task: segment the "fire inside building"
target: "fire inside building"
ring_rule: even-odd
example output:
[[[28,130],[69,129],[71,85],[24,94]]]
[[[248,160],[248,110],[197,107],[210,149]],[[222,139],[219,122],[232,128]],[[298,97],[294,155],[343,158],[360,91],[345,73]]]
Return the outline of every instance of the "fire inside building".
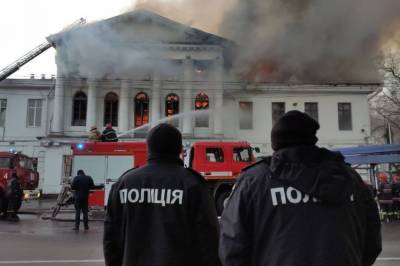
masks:
[[[288,110],[303,110],[322,124],[318,136],[320,145],[328,147],[347,146],[358,146],[369,142],[371,129],[367,96],[379,88],[381,84],[340,84],[264,83],[258,76],[267,75],[273,66],[257,63],[248,75],[238,74],[232,66],[238,47],[233,41],[181,24],[146,10],[137,10],[112,18],[80,26],[49,37],[56,51],[57,75],[51,79],[8,79],[0,82],[0,123],[2,137],[1,150],[7,150],[11,148],[38,159],[38,168],[40,175],[40,186],[46,194],[58,193],[63,179],[74,174],[70,170],[71,144],[86,141],[88,132],[95,125],[99,130],[110,122],[120,137],[120,141],[143,140],[149,128],[160,121],[166,121],[177,126],[184,133],[184,146],[200,140],[219,141],[245,140],[261,151],[258,155],[271,153],[270,142],[270,131],[275,121]]]

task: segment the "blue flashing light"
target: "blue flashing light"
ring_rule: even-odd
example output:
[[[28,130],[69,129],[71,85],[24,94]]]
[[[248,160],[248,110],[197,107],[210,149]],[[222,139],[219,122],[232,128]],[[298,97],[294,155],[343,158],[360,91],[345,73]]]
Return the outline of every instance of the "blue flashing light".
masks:
[[[75,146],[80,150],[82,150],[84,148],[84,144],[82,143],[80,143]]]
[[[10,148],[9,151],[11,153],[15,153],[15,149],[14,148]]]

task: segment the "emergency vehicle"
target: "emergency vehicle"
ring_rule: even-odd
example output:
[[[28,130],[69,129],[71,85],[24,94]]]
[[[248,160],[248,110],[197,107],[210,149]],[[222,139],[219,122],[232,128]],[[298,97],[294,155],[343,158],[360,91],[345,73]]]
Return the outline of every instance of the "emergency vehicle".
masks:
[[[10,152],[0,152],[0,207],[4,199],[7,186],[7,181],[11,176],[11,175],[14,170],[19,178],[20,185],[24,191],[23,198],[21,198],[21,203],[23,199],[35,199],[41,197],[41,192],[37,190],[39,179],[39,174],[36,169],[36,159],[32,158],[20,153]]]
[[[147,159],[147,150],[145,142],[94,142],[92,143],[81,143],[72,145],[72,173],[76,173],[80,169],[84,170],[86,174],[92,177],[97,187],[91,194],[89,198],[89,206],[105,206],[108,199],[108,194],[111,187],[125,171],[135,167],[139,167],[145,164]],[[217,142],[209,141],[207,142],[195,142],[190,145],[186,145],[183,154],[183,160],[186,167],[190,167],[202,174],[209,184],[210,190],[215,199],[216,206],[218,214],[222,212],[224,200],[228,197],[236,178],[244,167],[256,161],[253,155],[253,150],[249,143],[245,142]]]

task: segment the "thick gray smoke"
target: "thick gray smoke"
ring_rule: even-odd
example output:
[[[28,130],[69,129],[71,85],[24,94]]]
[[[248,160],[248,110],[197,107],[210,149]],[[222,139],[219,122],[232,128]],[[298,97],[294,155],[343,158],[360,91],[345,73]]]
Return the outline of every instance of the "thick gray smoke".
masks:
[[[148,11],[138,13],[129,13],[106,20],[92,23],[67,32],[62,33],[49,37],[56,43],[57,51],[57,59],[58,69],[64,71],[63,75],[67,76],[86,77],[101,79],[102,78],[115,78],[146,79],[155,72],[160,75],[171,75],[183,72],[176,69],[181,66],[170,61],[162,60],[162,55],[163,51],[160,43],[167,42],[171,37],[176,38],[182,38],[183,32],[177,31],[172,35],[151,23],[147,23],[151,15]]]
[[[391,38],[400,25],[400,0],[264,0],[247,0],[239,1],[226,15],[220,30],[223,35],[236,41],[239,45],[238,56],[236,62],[237,71],[256,81],[302,82],[374,82],[382,80],[378,74],[377,67],[382,45]]]
[[[347,82],[380,82],[377,65],[381,59],[382,48],[395,34],[400,27],[400,0],[139,0],[136,7],[152,10],[170,19],[213,33],[219,34],[236,42],[237,48],[233,59],[235,63],[233,72],[251,81],[270,82],[336,83]],[[184,40],[183,32],[169,32],[156,27],[152,28],[138,27],[137,22],[146,22],[146,16],[135,18],[123,14],[120,18],[101,21],[63,35],[59,44],[59,62],[71,73],[76,73],[82,76],[109,77],[125,77],[153,71],[156,65],[161,72],[182,73],[175,66],[160,60],[161,54],[152,45],[172,41],[176,42],[176,38]],[[143,46],[138,45],[144,41],[148,42]],[[133,28],[131,21],[136,23]],[[132,49],[137,44],[137,49]]]

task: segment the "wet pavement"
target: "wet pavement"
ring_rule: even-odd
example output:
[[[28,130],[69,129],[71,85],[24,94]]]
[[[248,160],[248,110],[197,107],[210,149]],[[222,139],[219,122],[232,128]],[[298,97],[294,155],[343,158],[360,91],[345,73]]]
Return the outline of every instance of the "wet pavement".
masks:
[[[72,231],[73,223],[69,222],[46,220],[40,218],[44,215],[35,214],[32,210],[31,214],[21,214],[19,223],[15,223],[7,221],[0,221],[0,265],[48,265],[61,266],[66,265],[81,266],[93,266],[104,265],[102,249],[102,236],[103,226],[102,222],[94,221],[90,222],[90,230],[87,231],[81,230],[77,232]],[[375,265],[380,266],[391,266],[400,265],[400,222],[383,223],[383,229],[384,249],[379,259]],[[28,206],[24,206],[24,211],[29,213]],[[47,208],[52,203],[47,203],[43,205]],[[72,213],[67,212],[67,214],[72,218]]]

